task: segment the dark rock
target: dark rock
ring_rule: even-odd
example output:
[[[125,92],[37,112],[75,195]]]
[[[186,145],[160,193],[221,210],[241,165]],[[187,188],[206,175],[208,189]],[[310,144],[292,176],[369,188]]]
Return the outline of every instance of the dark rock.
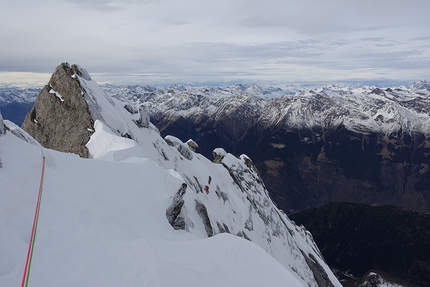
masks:
[[[240,230],[237,234],[237,236],[241,237],[249,241],[251,241],[249,237],[247,236],[245,232],[241,231]]]
[[[198,145],[194,140],[190,139],[186,142],[186,143],[192,151],[194,151],[198,148],[200,147]]]
[[[196,210],[199,215],[201,218],[203,223],[208,237],[212,237],[214,235],[212,225],[211,225],[207,210],[204,204],[196,200],[195,199],[196,206]]]
[[[147,113],[144,107],[142,105],[139,110],[140,116],[139,120],[136,121],[136,124],[141,128],[148,128],[150,123],[149,115]]]
[[[189,149],[188,145],[185,144],[177,138],[173,136],[167,135],[164,139],[168,145],[176,148],[182,156],[184,156],[186,159],[191,160],[193,159],[193,155],[190,149]]]
[[[371,93],[381,95],[385,95],[385,93],[382,89],[378,88],[376,88],[372,90]]]
[[[319,287],[334,287],[333,283],[332,283],[324,269],[318,262],[312,254],[305,254],[302,250],[302,253],[304,257],[307,264],[311,270],[316,281]]]
[[[228,197],[227,193],[224,192],[220,190],[219,186],[217,184],[215,191],[216,194],[218,198],[223,200],[223,204],[224,203],[228,200]]]
[[[226,154],[226,151],[222,148],[217,148],[212,151],[212,154],[214,158],[214,163],[222,163],[222,161]]]
[[[186,191],[187,185],[186,183],[183,183],[181,187],[175,195],[172,202],[171,206],[166,210],[166,216],[170,225],[176,230],[184,230],[185,228],[185,223],[184,218],[180,215],[184,204],[183,195],[184,197]]]
[[[138,112],[134,107],[129,104],[126,104],[124,107],[129,113],[133,115],[138,113]]]

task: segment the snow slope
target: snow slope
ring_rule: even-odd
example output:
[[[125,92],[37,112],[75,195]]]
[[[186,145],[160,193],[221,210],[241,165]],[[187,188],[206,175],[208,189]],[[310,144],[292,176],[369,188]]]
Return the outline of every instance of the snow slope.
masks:
[[[172,195],[170,186],[180,185],[180,181],[151,160],[137,163],[116,163],[94,160],[85,160],[73,155],[63,154],[30,145],[7,132],[0,140],[3,167],[0,173],[1,180],[0,263],[0,286],[19,286],[22,274],[37,193],[42,151],[46,157],[46,176],[44,184],[43,197],[29,286],[231,286],[300,286],[301,284],[292,274],[257,245],[232,235],[224,234],[209,238],[200,238],[186,231],[175,231],[166,221],[165,210]]]
[[[15,133],[8,132],[0,137],[0,156],[3,166],[0,170],[0,246],[8,246],[0,250],[0,286],[15,286],[20,282],[39,183],[41,157],[46,156],[45,181],[37,236],[29,286],[276,286],[341,286],[325,263],[309,232],[293,223],[272,203],[266,189],[250,159],[244,155],[239,158],[217,149],[218,163],[213,163],[173,137],[162,139],[153,124],[144,125],[145,110],[135,113],[125,108],[126,103],[108,97],[81,67],[78,73],[71,76],[80,82],[82,95],[86,100],[95,123],[93,133],[87,147],[93,159],[87,159],[42,148],[23,131],[6,120],[6,126],[14,127]],[[168,212],[173,206],[180,210],[174,225],[169,224]]]

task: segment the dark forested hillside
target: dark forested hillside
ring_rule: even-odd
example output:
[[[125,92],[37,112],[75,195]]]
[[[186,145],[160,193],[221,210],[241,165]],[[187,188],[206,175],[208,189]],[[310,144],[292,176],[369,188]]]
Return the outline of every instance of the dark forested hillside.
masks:
[[[371,269],[383,271],[420,286],[430,286],[430,215],[406,210],[393,206],[374,206],[351,203],[329,203],[319,207],[306,210],[290,215],[290,218],[298,224],[302,224],[310,231],[329,265],[344,271],[349,270],[354,276],[361,276]]]

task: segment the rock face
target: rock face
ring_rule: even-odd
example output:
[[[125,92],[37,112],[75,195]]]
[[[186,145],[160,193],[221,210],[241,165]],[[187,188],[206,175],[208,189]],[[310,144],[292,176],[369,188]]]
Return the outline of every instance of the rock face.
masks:
[[[81,74],[79,67],[75,65],[71,66],[67,63],[61,63],[56,69],[48,83],[39,93],[33,107],[25,118],[22,127],[41,144],[47,148],[78,154],[82,157],[89,157],[88,149],[85,146],[92,134],[94,122],[91,116],[79,82],[74,74]]]
[[[362,204],[346,203],[329,203],[316,208],[309,209],[288,216],[298,224],[303,224],[310,231],[329,265],[337,269],[348,272],[356,277],[364,276],[368,270],[376,270],[385,272],[419,286],[430,286],[430,215],[402,209],[394,206],[371,206]]]
[[[190,148],[189,145],[185,144],[177,138],[169,135],[164,138],[168,145],[176,148],[180,153],[183,156],[187,159],[190,160],[192,160],[193,156]]]
[[[184,218],[183,216],[180,216],[184,202],[183,198],[185,194],[187,186],[187,184],[183,183],[181,187],[175,195],[172,202],[171,206],[166,210],[166,216],[168,220],[170,225],[176,230],[183,229],[181,230],[185,229],[185,225]]]

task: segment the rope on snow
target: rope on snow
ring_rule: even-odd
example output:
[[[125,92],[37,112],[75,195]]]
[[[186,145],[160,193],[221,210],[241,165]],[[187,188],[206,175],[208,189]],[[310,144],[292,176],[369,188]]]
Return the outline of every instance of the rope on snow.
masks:
[[[41,171],[40,182],[36,207],[33,223],[32,230],[30,237],[29,245],[27,254],[26,259],[23,276],[22,279],[21,287],[27,287],[28,285],[29,278],[32,259],[34,247],[34,243],[36,236],[37,227],[41,201],[42,191],[44,178],[45,162],[45,157],[43,154],[42,161],[42,169]]]

